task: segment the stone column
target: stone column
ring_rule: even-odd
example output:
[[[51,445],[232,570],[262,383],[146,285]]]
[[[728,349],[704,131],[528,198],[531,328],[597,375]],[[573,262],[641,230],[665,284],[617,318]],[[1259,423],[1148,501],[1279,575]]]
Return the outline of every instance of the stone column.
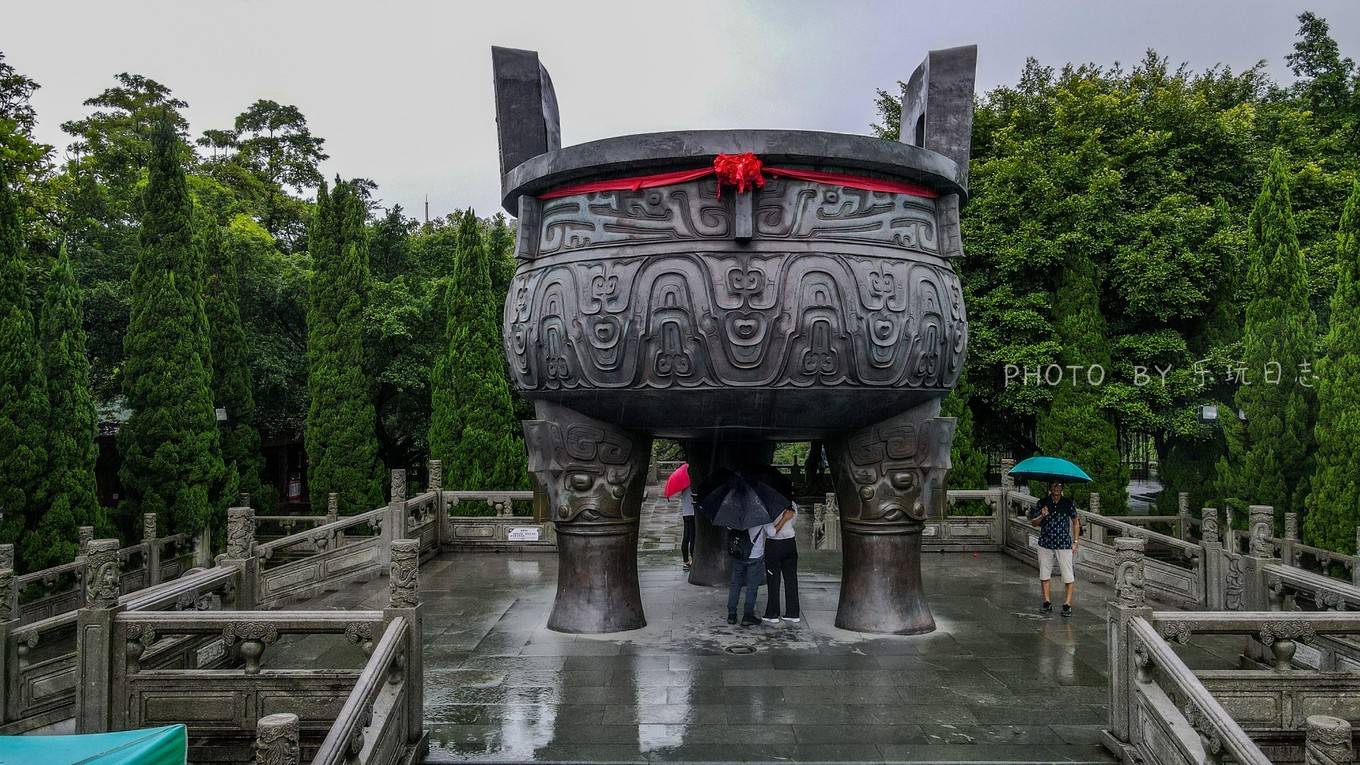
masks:
[[[80,526],[78,529],[78,555],[82,556],[87,554],[87,549],[89,544],[94,538],[94,526]]]
[[[240,578],[235,589],[235,610],[253,610],[257,601],[258,577],[258,561],[255,555],[255,523],[254,510],[249,507],[230,507],[228,511],[226,549],[222,562],[226,565],[234,565],[240,570]]]
[[[333,523],[338,521],[339,508],[338,507],[338,493],[334,492],[329,492],[327,499],[326,523]]]
[[[1355,532],[1355,554],[1357,559],[1352,566],[1352,583],[1356,586],[1360,586],[1360,526],[1357,526]]]
[[[524,422],[529,469],[537,475],[548,495],[557,535],[559,562],[555,603],[547,625],[552,630],[570,633],[600,633],[636,629],[645,626],[637,573],[637,548],[640,516],[651,437],[628,431],[549,402],[536,402],[537,420]]]
[[[1205,507],[1201,509],[1200,543],[1203,568],[1203,590],[1202,607],[1208,610],[1226,610],[1226,591],[1227,564],[1220,535],[1218,512],[1217,508]]]
[[[1284,517],[1284,536],[1281,546],[1280,557],[1287,565],[1298,565],[1297,559],[1296,544],[1299,540],[1298,523],[1298,512],[1285,512]]]
[[[77,733],[105,732],[111,729],[113,706],[117,702],[112,687],[112,656],[113,622],[116,615],[123,607],[119,605],[121,586],[121,565],[118,553],[121,543],[116,539],[96,539],[89,542],[84,560],[85,604],[78,612],[76,657],[75,729]]]
[[[406,523],[406,473],[405,468],[390,470],[390,494],[388,510],[382,522],[382,539],[380,543],[380,566],[385,569],[390,565],[391,546],[394,541],[405,537]]]
[[[447,509],[444,502],[443,487],[443,469],[441,460],[434,459],[427,461],[428,489],[434,493],[434,502],[433,506],[436,522],[436,550],[440,548],[445,540],[451,539]]]
[[[408,623],[408,638],[403,650],[406,685],[406,705],[408,744],[417,742],[423,734],[423,691],[422,620],[419,584],[419,565],[420,543],[418,539],[397,539],[391,543],[389,582],[389,603],[384,615],[390,620],[399,615]]]
[[[1147,617],[1151,612],[1146,600],[1144,569],[1146,542],[1142,538],[1118,537],[1114,539],[1116,554],[1114,578],[1116,599],[1109,604],[1107,612],[1111,675],[1109,685],[1109,698],[1110,732],[1119,742],[1129,743],[1131,729],[1136,723],[1133,718],[1135,713],[1130,702],[1137,672],[1133,647],[1134,643],[1128,625],[1137,617]]]
[[[1324,715],[1311,715],[1306,718],[1306,726],[1304,759],[1305,765],[1347,765],[1354,762],[1352,728],[1349,722],[1340,718]]]
[[[8,566],[0,567],[0,625],[16,621],[19,617],[19,609],[17,599],[17,575],[12,567],[14,562],[10,561]],[[0,646],[1,652],[5,646]],[[3,666],[0,666],[0,671],[3,671]]]
[[[1190,539],[1191,518],[1190,507],[1189,501],[1190,497],[1188,492],[1178,492],[1177,497],[1178,504],[1179,536],[1183,541]]]
[[[300,747],[300,729],[298,715],[290,713],[279,713],[260,718],[257,722],[257,729],[254,747],[256,765],[300,765],[301,752]]]
[[[831,465],[841,517],[843,567],[836,626],[851,631],[898,634],[921,634],[936,629],[922,590],[920,570],[921,538],[925,517],[941,515],[946,501],[945,479],[950,465],[950,449],[956,420],[938,417],[939,401],[931,401],[880,423],[834,439],[830,442]]]
[[[17,598],[17,576],[14,570],[13,545],[0,545],[0,688],[7,694],[11,688],[10,673],[17,670],[18,666],[17,656],[11,655],[10,651],[16,651],[18,647],[12,646],[9,638],[11,633],[20,626],[19,619],[20,613]],[[0,723],[8,719],[6,707],[10,702],[0,697]]]
[[[143,513],[143,539],[142,543],[144,548],[143,558],[145,570],[145,582],[147,587],[161,583],[160,557],[161,547],[158,541],[158,519],[156,513]]]
[[[1103,544],[1106,542],[1106,531],[1105,527],[1090,523],[1089,537],[1092,542]],[[1093,492],[1089,494],[1088,504],[1089,512],[1095,515],[1101,515],[1101,501],[1099,493]]]

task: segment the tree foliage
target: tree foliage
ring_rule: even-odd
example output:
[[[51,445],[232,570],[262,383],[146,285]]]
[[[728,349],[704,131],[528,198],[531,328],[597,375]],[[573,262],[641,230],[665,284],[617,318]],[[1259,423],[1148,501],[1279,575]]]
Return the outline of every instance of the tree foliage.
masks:
[[[174,119],[167,114],[156,123],[141,219],[141,254],[131,280],[131,319],[126,337],[125,389],[131,416],[118,435],[122,461],[120,472],[125,498],[125,513],[156,513],[173,533],[196,533],[212,525],[223,526],[226,501],[237,493],[223,464],[212,394],[212,364],[203,295],[205,283],[203,257],[194,233],[193,208],[183,164],[183,148]]]
[[[310,397],[306,428],[310,496],[313,507],[325,507],[329,492],[338,494],[341,512],[353,515],[383,504],[383,483],[375,432],[376,416],[370,393],[363,336],[364,307],[370,291],[364,208],[355,187],[338,179],[333,192],[322,182],[318,195],[316,212],[309,235],[309,253],[313,263],[307,319],[308,390]]]
[[[504,368],[505,362],[499,340],[498,306],[502,303],[492,284],[492,256],[482,237],[479,222],[470,209],[459,224],[457,244],[457,269],[449,296],[447,321],[448,351],[436,361],[432,375],[433,407],[429,440],[431,457],[443,460],[446,487],[456,490],[490,486],[527,487],[527,469],[524,448],[519,436]]]

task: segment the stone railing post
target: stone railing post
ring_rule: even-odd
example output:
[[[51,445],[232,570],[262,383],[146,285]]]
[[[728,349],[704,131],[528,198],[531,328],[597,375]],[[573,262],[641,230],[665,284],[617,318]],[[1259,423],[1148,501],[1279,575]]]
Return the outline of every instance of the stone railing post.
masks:
[[[1284,563],[1293,566],[1298,566],[1296,544],[1299,540],[1298,523],[1298,512],[1285,512],[1284,517],[1284,534],[1281,544],[1280,557]]]
[[[249,507],[230,507],[228,511],[226,549],[221,564],[238,567],[239,578],[235,592],[235,610],[254,610],[259,597],[258,559],[255,554],[256,539],[255,537],[256,527],[254,510]]]
[[[1243,557],[1243,569],[1246,601],[1245,606],[1247,610],[1278,610],[1281,604],[1268,592],[1262,567],[1268,563],[1278,562],[1272,541],[1274,526],[1274,507],[1266,505],[1250,505],[1248,509],[1249,521],[1248,525],[1249,541],[1248,554]]]
[[[94,538],[94,526],[81,526],[77,528],[78,534],[78,556],[85,556],[89,544]]]
[[[433,459],[428,461],[427,469],[429,490],[434,493],[433,511],[435,515],[436,550],[440,549],[445,540],[451,539],[451,536],[443,492],[443,469],[441,460]]]
[[[111,686],[116,669],[112,666],[113,652],[113,624],[116,614],[124,608],[119,603],[122,576],[119,554],[120,542],[116,539],[99,539],[90,541],[85,555],[82,577],[85,584],[85,600],[78,612],[76,647],[75,729],[78,734],[111,731],[113,705],[118,692]]]
[[[659,483],[660,479],[660,466],[658,462],[654,460],[649,462],[647,470],[647,485],[653,485]]]
[[[209,568],[214,565],[212,551],[211,528],[206,527],[193,538],[193,563],[194,567]]]
[[[1189,493],[1181,491],[1177,495],[1178,523],[1179,538],[1183,541],[1189,540],[1191,535],[1191,526],[1190,497]]]
[[[13,545],[0,545],[0,725],[11,721],[10,703],[8,696],[12,693],[11,684],[11,673],[18,671],[18,656],[11,654],[9,635],[20,626],[19,617],[17,577],[14,569]]]
[[[391,564],[391,554],[393,542],[405,538],[407,509],[406,496],[407,489],[405,468],[391,470],[390,490],[388,510],[382,524],[382,538],[380,542],[380,565],[385,571]]]
[[[1106,529],[1102,526],[1093,523],[1089,525],[1089,531],[1088,535],[1090,540],[1095,543],[1106,544]],[[1089,512],[1094,515],[1101,515],[1101,501],[1099,493],[1093,491],[1089,496]]]
[[[161,583],[161,568],[160,564],[161,546],[158,541],[158,518],[156,513],[143,513],[143,559],[145,570],[145,586],[149,587]]]
[[[1114,577],[1116,599],[1109,604],[1107,611],[1111,675],[1109,687],[1109,701],[1110,731],[1121,743],[1130,741],[1130,731],[1135,724],[1133,699],[1136,668],[1130,625],[1135,618],[1149,616],[1152,610],[1147,606],[1144,582],[1145,539],[1130,537],[1118,537],[1113,540],[1116,553],[1116,565]]]
[[[1357,526],[1355,532],[1356,546],[1355,559],[1352,564],[1352,583],[1357,586],[1360,586],[1360,526]]]
[[[1010,472],[1015,463],[1013,459],[1006,458],[1001,460],[1000,465],[1001,474],[1000,479],[1003,492],[1010,492],[1015,490],[1015,484]],[[1008,498],[1003,495],[1003,507],[1007,504]]]
[[[404,668],[406,687],[408,744],[416,743],[423,735],[423,697],[422,620],[419,585],[419,539],[397,539],[392,542],[390,551],[389,604],[384,613],[389,622],[398,615],[406,620],[409,628],[407,641],[404,651]]]
[[[841,550],[841,519],[838,501],[833,491],[826,494],[823,514],[825,531],[823,541],[823,549],[837,551]]]
[[[254,747],[256,765],[300,765],[301,758],[300,741],[300,727],[298,715],[290,713],[277,713],[261,718],[257,721],[256,736]]]
[[[1343,719],[1325,715],[1311,715],[1306,718],[1306,726],[1304,760],[1305,765],[1348,765],[1354,762],[1354,754],[1351,723]]]
[[[334,492],[329,492],[327,498],[326,523],[333,523],[338,521],[339,512],[338,501],[338,493]]]
[[[1201,509],[1200,541],[1203,576],[1201,606],[1207,610],[1226,610],[1226,587],[1227,565],[1220,533],[1218,510],[1213,507],[1205,507]]]

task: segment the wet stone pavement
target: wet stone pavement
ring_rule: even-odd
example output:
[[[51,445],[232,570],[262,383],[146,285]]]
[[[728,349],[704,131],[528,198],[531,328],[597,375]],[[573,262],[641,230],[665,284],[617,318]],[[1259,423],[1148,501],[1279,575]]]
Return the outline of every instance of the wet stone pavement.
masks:
[[[883,638],[834,628],[840,553],[801,552],[802,623],[742,628],[725,624],[725,589],[688,585],[674,550],[657,550],[672,510],[663,502],[649,502],[642,537],[653,541],[639,554],[646,629],[603,636],[561,635],[545,628],[555,588],[556,557],[550,554],[446,554],[422,566],[426,723],[431,739],[430,761],[590,762],[703,761],[917,761],[1115,761],[1098,743],[1107,692],[1104,604],[1113,594],[1106,585],[1080,584],[1073,618],[1037,615],[1035,571],[1001,554],[927,554],[924,564],[925,585],[939,629],[931,635]],[[383,581],[333,594],[307,607],[356,606],[381,608],[387,596]],[[808,519],[800,518],[800,541],[809,539]],[[325,651],[312,659],[326,664]]]

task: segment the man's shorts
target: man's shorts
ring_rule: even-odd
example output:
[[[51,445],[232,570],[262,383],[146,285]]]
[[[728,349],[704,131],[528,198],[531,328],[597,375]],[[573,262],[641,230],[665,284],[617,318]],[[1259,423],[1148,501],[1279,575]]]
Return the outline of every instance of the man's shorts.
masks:
[[[1052,569],[1056,558],[1063,583],[1074,583],[1073,556],[1073,549],[1056,549],[1058,550],[1038,547],[1039,580],[1048,581],[1051,577]]]

